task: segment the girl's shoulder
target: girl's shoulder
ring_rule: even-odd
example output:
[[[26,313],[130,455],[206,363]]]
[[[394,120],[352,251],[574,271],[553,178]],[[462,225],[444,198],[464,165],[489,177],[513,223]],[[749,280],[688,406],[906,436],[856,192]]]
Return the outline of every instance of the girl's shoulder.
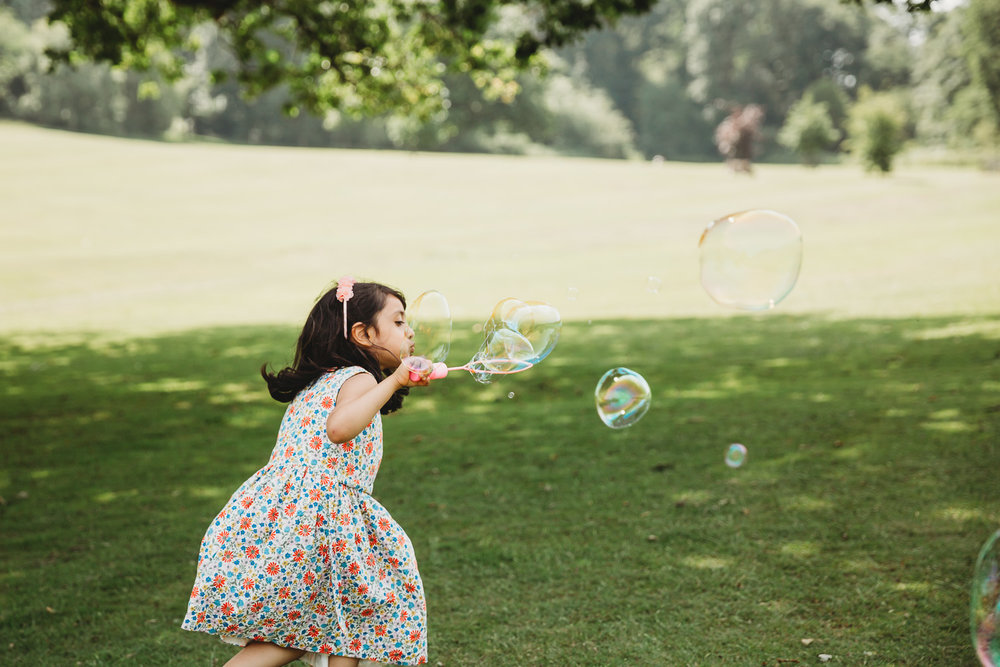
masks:
[[[315,387],[325,392],[338,391],[341,385],[350,378],[356,375],[366,373],[371,373],[359,366],[350,366],[330,370],[325,373],[316,380]]]
[[[323,407],[330,407],[335,400],[344,382],[353,376],[370,372],[359,366],[351,366],[328,370],[314,380],[296,395],[295,401],[301,404],[308,404],[322,399]]]

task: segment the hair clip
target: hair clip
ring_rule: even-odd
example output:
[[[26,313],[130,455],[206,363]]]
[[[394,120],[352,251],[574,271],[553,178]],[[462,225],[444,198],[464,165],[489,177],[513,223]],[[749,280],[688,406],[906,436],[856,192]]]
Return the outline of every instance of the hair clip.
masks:
[[[347,314],[347,301],[353,297],[353,287],[356,282],[353,277],[348,275],[342,277],[338,280],[338,284],[336,292],[336,298],[343,303],[344,337],[348,339]]]

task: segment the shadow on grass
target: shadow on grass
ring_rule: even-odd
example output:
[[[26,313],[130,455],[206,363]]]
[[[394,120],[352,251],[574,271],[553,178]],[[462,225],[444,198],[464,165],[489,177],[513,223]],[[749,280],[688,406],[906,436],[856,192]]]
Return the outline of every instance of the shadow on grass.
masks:
[[[968,579],[979,545],[999,524],[1000,324],[993,318],[834,321],[816,317],[759,317],[567,324],[555,353],[536,368],[483,386],[464,373],[412,392],[402,412],[386,421],[386,454],[375,492],[413,537],[426,583],[431,621],[431,661],[447,664],[618,664],[773,664],[778,659],[810,661],[825,652],[848,664],[973,664],[967,629]],[[283,407],[269,398],[256,370],[266,361],[278,367],[289,359],[297,332],[289,326],[203,330],[116,342],[82,335],[73,340],[0,340],[2,468],[0,472],[0,635],[0,662],[34,664],[218,664],[232,653],[217,642],[179,631],[201,534],[222,503],[269,455]],[[653,409],[634,427],[617,431],[605,428],[595,415],[592,392],[599,376],[618,365],[643,373],[653,390]],[[470,358],[479,341],[471,326],[457,326],[451,361]],[[748,446],[748,461],[738,470],[723,465],[724,449],[734,441]]]

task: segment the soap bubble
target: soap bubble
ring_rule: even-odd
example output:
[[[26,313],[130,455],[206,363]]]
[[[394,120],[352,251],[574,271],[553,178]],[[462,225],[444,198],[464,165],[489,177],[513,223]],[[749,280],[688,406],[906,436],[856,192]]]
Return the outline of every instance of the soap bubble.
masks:
[[[574,301],[578,298],[579,294],[579,288],[570,286],[567,291],[567,297],[569,301]]]
[[[650,293],[657,294],[659,293],[662,286],[662,281],[659,277],[655,276],[650,276],[647,278],[646,291]]]
[[[408,344],[401,354],[407,367],[416,372],[426,372],[433,363],[445,361],[449,352],[452,330],[452,322],[449,304],[443,295],[434,289],[419,295],[409,306],[406,313],[407,323],[414,331],[414,349],[411,355]]]
[[[628,368],[619,367],[607,371],[600,379],[595,390],[595,401],[598,415],[604,424],[615,429],[625,428],[633,425],[643,417],[650,407],[651,393],[649,385],[640,374]]]
[[[470,362],[477,370],[473,373],[476,380],[483,383],[489,383],[494,373],[522,370],[540,362],[550,354],[558,341],[561,330],[561,317],[557,309],[543,302],[506,298],[497,303],[490,317],[483,327],[484,341],[479,350]]]
[[[978,657],[984,667],[996,667],[1000,662],[1000,529],[986,541],[979,554],[973,576],[971,600],[971,628],[973,644]]]
[[[747,454],[747,450],[745,446],[738,443],[734,443],[729,446],[726,452],[725,459],[726,465],[732,468],[736,468],[742,466],[746,459]]]
[[[549,355],[558,341],[561,330],[561,318],[557,309],[546,303],[537,301],[523,301],[507,298],[498,303],[486,327],[487,332],[507,329],[515,332],[527,339],[534,351],[533,355],[525,360],[536,364]]]
[[[726,216],[710,223],[704,231],[699,241],[702,285],[711,297],[720,304],[751,311],[771,309],[790,293],[798,278],[802,257],[802,240],[798,225],[790,218],[777,212],[766,210],[750,210]]]
[[[481,362],[484,369],[488,371],[508,371],[520,366],[520,362],[526,362],[530,363],[535,354],[534,349],[529,340],[517,332],[507,329],[499,329],[491,333],[483,344],[473,361]]]

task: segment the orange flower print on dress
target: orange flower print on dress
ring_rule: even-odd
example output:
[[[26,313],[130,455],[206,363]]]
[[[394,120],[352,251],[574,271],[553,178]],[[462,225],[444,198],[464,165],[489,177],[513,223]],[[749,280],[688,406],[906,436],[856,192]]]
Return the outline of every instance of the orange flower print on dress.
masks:
[[[352,367],[326,373],[292,400],[285,412],[273,450],[265,466],[247,480],[223,506],[205,534],[198,557],[196,578],[182,627],[242,641],[262,641],[293,647],[314,655],[350,655],[381,664],[417,665],[426,664],[426,608],[417,565],[409,539],[381,504],[370,496],[382,456],[382,427],[380,414],[357,436],[347,443],[330,443],[324,428],[343,382],[364,370]]]

